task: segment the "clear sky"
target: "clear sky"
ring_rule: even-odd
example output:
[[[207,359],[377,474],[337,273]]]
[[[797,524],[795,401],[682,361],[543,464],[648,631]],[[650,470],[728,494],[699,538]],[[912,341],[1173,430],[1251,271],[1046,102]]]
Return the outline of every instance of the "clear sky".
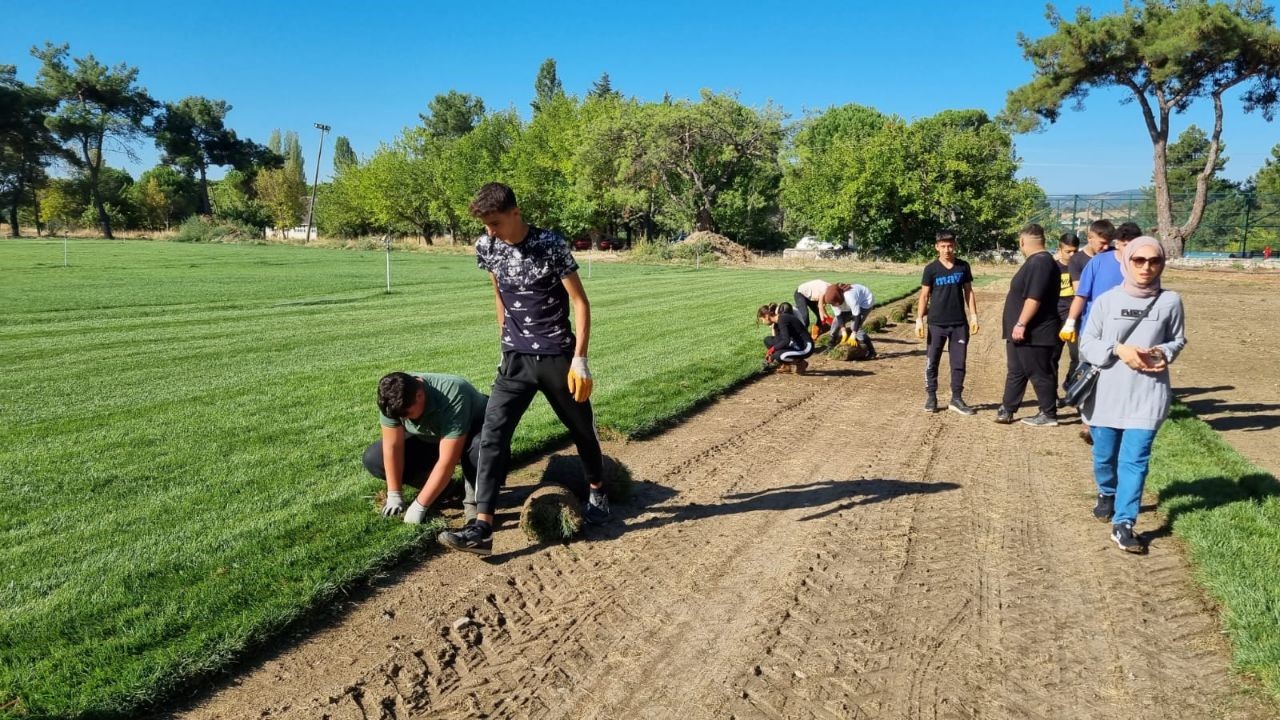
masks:
[[[582,95],[604,70],[617,90],[646,100],[696,96],[700,88],[738,92],[745,104],[777,103],[794,118],[834,105],[858,102],[911,120],[951,108],[979,108],[998,113],[1009,90],[1031,79],[1016,42],[1019,30],[1035,37],[1049,32],[1042,1],[971,3],[935,0],[896,2],[676,2],[656,0],[640,3],[564,2],[409,2],[314,0],[308,3],[239,0],[184,3],[143,0],[105,5],[87,2],[4,0],[5,30],[0,37],[0,62],[17,64],[20,78],[32,81],[37,67],[28,50],[43,41],[70,42],[73,57],[91,53],[107,64],[125,62],[140,69],[140,81],[157,99],[173,101],[191,94],[223,99],[234,105],[228,121],[240,134],[264,143],[273,128],[298,130],[312,175],[317,135],[313,122],[326,122],[364,157],[417,119],[433,95],[453,89],[481,96],[489,109],[513,107],[527,117],[538,65],[553,56],[567,92]],[[1151,146],[1136,105],[1121,105],[1118,92],[1091,95],[1083,112],[1069,112],[1046,132],[1016,138],[1023,176],[1035,177],[1050,194],[1126,190],[1150,184]],[[1256,172],[1280,138],[1277,125],[1243,113],[1238,103],[1228,109],[1225,124],[1229,178],[1242,179]],[[157,161],[152,144],[139,145],[140,163],[116,155],[108,160],[137,174]],[[1193,120],[1207,129],[1212,118],[1203,107],[1178,120],[1175,133]],[[1091,2],[1096,13],[1120,6],[1117,0]],[[321,165],[322,177],[330,172],[331,135]]]

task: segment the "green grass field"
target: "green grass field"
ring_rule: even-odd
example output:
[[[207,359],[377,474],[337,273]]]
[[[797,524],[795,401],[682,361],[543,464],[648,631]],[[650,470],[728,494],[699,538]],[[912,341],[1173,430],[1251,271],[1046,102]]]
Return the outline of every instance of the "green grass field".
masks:
[[[1280,699],[1280,486],[1275,478],[1253,465],[1223,441],[1217,433],[1183,406],[1176,406],[1157,437],[1147,489],[1158,497],[1160,511],[1165,515],[1174,533],[1186,543],[1197,578],[1222,606],[1225,628],[1234,646],[1233,663],[1238,671],[1257,677],[1272,696]]]
[[[457,373],[487,390],[499,357],[491,284],[469,257],[409,253],[393,255],[394,293],[385,293],[382,253],[273,247],[75,240],[64,268],[61,242],[0,241],[0,355],[4,362],[0,400],[0,716],[125,716],[218,667],[334,596],[338,590],[429,540],[430,531],[377,517],[368,498],[379,488],[359,464],[360,453],[377,435],[375,388],[381,374],[398,369]],[[680,268],[598,263],[586,283],[595,319],[591,350],[599,424],[626,434],[650,430],[757,371],[762,355],[754,309],[763,302],[785,300],[812,272]],[[530,453],[562,438],[549,408],[539,399],[517,434],[517,452]],[[915,291],[919,276],[859,276],[883,301]]]

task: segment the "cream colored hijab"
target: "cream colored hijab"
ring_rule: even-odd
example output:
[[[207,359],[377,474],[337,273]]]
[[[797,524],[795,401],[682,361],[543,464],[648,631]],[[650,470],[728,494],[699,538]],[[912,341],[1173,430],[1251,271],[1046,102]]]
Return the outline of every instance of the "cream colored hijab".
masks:
[[[1160,278],[1164,269],[1162,265],[1149,284],[1142,285],[1137,282],[1136,275],[1130,265],[1130,260],[1136,251],[1143,248],[1152,247],[1156,249],[1160,258],[1165,259],[1165,252],[1159,241],[1151,236],[1141,236],[1128,242],[1127,246],[1123,249],[1120,264],[1123,277],[1123,290],[1131,296],[1141,298],[1149,298],[1155,296],[1161,289]]]

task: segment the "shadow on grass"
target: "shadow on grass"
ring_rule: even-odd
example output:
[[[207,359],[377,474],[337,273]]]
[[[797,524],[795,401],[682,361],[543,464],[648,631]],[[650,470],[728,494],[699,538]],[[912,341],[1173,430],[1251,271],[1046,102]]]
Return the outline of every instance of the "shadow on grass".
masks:
[[[1179,517],[1186,514],[1213,509],[1239,502],[1261,502],[1273,497],[1280,497],[1280,481],[1267,473],[1248,473],[1237,479],[1219,476],[1172,482],[1157,491],[1158,505],[1163,511],[1164,522],[1161,526],[1142,534],[1145,539],[1163,538],[1172,534],[1172,529]]]
[[[1214,429],[1219,431],[1240,430],[1255,431],[1272,429],[1280,426],[1280,403],[1228,403],[1216,398],[1202,398],[1185,402],[1186,407]]]

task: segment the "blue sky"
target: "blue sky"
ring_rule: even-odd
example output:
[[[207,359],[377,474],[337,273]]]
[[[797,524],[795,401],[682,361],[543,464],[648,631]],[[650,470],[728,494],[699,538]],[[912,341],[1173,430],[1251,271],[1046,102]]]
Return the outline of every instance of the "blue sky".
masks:
[[[514,107],[526,116],[537,68],[546,57],[555,57],[566,90],[580,95],[605,70],[618,91],[645,99],[695,96],[700,88],[737,92],[746,104],[779,103],[794,119],[829,106],[855,102],[912,119],[953,107],[1000,111],[1008,90],[1031,79],[1015,40],[1019,30],[1035,37],[1049,32],[1042,2],[765,2],[530,3],[338,2],[128,2],[103,10],[96,2],[7,2],[0,62],[17,64],[20,77],[32,81],[36,68],[29,47],[47,41],[70,43],[73,56],[91,53],[105,63],[125,62],[140,68],[140,82],[159,100],[176,100],[194,94],[223,99],[235,106],[228,121],[241,134],[264,143],[273,128],[299,130],[311,176],[317,136],[313,122],[327,122],[364,157],[418,118],[434,94],[454,89],[482,96],[489,108]],[[1025,176],[1036,177],[1050,194],[1132,189],[1149,183],[1152,151],[1137,107],[1121,104],[1118,92],[1099,92],[1089,98],[1083,112],[1069,112],[1047,131],[1016,138]],[[1280,138],[1280,128],[1234,106],[1226,114],[1227,177],[1241,179],[1256,172]],[[137,174],[157,161],[152,145],[142,143],[137,164],[118,154],[108,160]],[[1206,128],[1212,119],[1202,107],[1179,119],[1175,132],[1194,120]],[[1091,2],[1096,13],[1118,7],[1119,2]],[[322,176],[330,171],[331,135],[326,145]]]

